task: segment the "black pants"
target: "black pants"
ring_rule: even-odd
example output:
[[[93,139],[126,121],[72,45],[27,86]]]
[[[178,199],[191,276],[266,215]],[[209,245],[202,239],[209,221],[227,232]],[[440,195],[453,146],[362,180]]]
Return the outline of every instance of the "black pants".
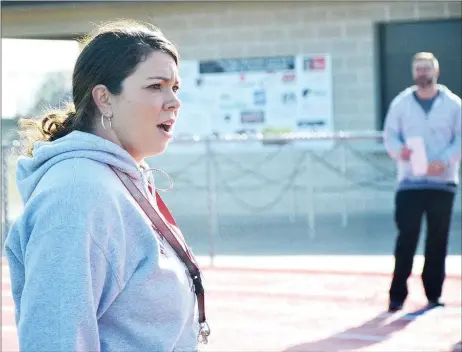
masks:
[[[454,193],[448,191],[424,189],[426,190],[403,190],[397,192],[395,200],[395,220],[398,232],[395,248],[395,268],[389,293],[391,301],[404,302],[408,294],[407,281],[412,271],[414,257],[418,243],[423,215],[426,214],[427,226],[425,249],[425,260],[422,277],[425,293],[428,300],[436,300],[440,298],[445,277],[445,263],[447,251],[448,238],[454,199]]]

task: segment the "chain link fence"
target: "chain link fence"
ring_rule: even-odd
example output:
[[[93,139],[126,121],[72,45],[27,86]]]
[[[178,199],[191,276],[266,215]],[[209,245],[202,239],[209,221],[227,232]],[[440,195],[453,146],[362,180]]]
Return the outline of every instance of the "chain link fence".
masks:
[[[394,234],[393,207],[396,180],[394,163],[385,153],[379,132],[363,132],[359,133],[338,133],[322,135],[292,135],[270,138],[237,136],[209,139],[175,140],[164,154],[148,159],[149,166],[164,170],[174,180],[174,189],[162,195],[183,229],[196,253],[213,257],[218,254],[257,254],[354,253],[358,254],[379,253],[391,253]],[[20,214],[22,207],[14,180],[14,169],[17,156],[12,145],[2,145],[2,209],[3,233],[7,233],[9,225]],[[304,148],[297,143],[307,140],[322,140],[330,142],[328,148]],[[157,188],[167,188],[167,178],[160,173],[155,175]],[[460,243],[460,224],[452,226],[456,232],[455,247]],[[460,215],[460,192],[455,204],[456,220]]]

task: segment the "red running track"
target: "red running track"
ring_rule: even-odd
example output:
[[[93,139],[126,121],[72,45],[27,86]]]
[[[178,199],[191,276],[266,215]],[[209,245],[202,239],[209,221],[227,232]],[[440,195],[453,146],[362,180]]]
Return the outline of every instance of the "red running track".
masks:
[[[208,318],[212,331],[209,345],[201,347],[202,351],[277,351],[281,352],[322,351],[330,352],[353,351],[461,351],[462,322],[461,277],[450,276],[445,283],[444,296],[447,307],[430,310],[421,310],[426,303],[419,277],[412,277],[409,282],[410,295],[403,312],[392,315],[385,313],[387,302],[387,292],[390,278],[384,275],[362,274],[337,274],[330,272],[318,272],[227,269],[209,269],[204,272],[207,291]],[[3,260],[2,269],[2,351],[18,351],[8,270]]]

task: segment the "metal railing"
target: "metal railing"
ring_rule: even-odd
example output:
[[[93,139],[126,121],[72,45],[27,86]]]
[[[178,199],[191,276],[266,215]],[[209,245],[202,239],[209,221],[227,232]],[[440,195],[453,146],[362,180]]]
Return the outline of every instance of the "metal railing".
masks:
[[[174,190],[163,195],[183,229],[200,253],[210,256],[212,261],[217,253],[239,252],[239,248],[254,243],[259,246],[266,241],[264,233],[281,233],[289,227],[297,240],[304,236],[311,242],[324,236],[327,226],[331,226],[332,231],[345,231],[353,220],[385,217],[392,223],[392,209],[395,186],[395,164],[386,154],[381,141],[382,133],[375,131],[358,132],[314,133],[295,133],[276,136],[250,135],[226,135],[203,138],[193,137],[174,140],[165,154],[148,159],[149,164],[168,173],[175,183]],[[8,229],[10,223],[20,212],[19,198],[12,179],[15,155],[9,145],[3,145],[2,150],[3,185],[2,203],[4,230]],[[157,187],[163,188],[166,179],[155,174]],[[272,238],[274,248],[281,244],[280,239]],[[315,143],[308,146],[304,142]]]

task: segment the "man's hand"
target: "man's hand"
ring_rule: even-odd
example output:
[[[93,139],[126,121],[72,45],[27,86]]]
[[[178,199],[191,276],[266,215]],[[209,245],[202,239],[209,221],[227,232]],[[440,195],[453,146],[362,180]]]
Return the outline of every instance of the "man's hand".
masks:
[[[403,146],[401,150],[401,151],[400,155],[402,160],[409,160],[412,153],[412,150],[405,146]]]
[[[428,167],[427,174],[430,176],[437,176],[442,174],[445,170],[445,164],[441,161],[437,160],[431,162]]]

